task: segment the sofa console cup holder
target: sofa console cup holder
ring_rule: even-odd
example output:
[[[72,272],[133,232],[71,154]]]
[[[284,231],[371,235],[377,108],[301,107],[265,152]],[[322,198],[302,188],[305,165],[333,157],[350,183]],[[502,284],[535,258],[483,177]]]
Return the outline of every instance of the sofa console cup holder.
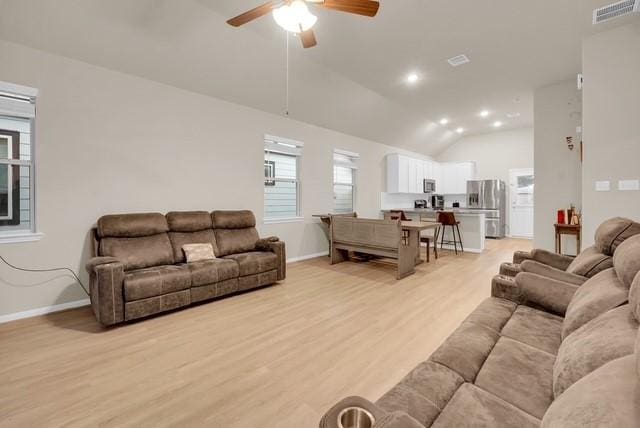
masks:
[[[372,428],[375,422],[375,418],[370,412],[363,408],[359,407],[347,407],[340,412],[338,416],[338,428]]]

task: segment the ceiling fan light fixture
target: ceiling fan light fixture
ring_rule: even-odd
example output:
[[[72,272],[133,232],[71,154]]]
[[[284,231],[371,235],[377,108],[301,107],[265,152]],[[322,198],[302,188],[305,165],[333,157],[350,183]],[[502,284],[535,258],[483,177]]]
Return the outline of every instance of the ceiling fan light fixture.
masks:
[[[295,0],[289,4],[286,4],[273,10],[272,12],[274,19],[278,25],[287,31],[298,34],[303,31],[307,31],[313,27],[317,21],[317,17],[310,12],[305,2],[301,0]]]

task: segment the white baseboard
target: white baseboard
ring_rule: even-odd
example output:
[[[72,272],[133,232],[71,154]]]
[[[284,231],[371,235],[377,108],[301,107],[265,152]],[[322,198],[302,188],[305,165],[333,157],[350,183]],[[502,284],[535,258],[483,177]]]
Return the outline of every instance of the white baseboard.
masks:
[[[0,324],[16,320],[38,316],[60,311],[90,305],[90,300],[88,299],[81,300],[34,309],[5,315],[0,315]]]
[[[298,257],[291,258],[287,259],[287,263],[293,263],[311,259],[320,257],[324,256],[328,256],[329,252],[328,251],[324,251],[322,252],[316,253]]]

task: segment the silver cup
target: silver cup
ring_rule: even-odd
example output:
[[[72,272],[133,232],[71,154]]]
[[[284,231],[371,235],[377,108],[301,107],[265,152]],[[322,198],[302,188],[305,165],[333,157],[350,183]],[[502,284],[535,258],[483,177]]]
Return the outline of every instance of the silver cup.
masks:
[[[347,407],[340,412],[338,416],[338,428],[372,428],[375,422],[375,419],[371,413],[364,408],[356,407]]]

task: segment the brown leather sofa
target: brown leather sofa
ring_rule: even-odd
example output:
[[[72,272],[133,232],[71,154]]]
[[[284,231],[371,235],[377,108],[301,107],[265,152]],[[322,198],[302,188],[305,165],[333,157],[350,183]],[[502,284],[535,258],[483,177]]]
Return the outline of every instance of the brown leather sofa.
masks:
[[[104,325],[112,325],[187,306],[194,303],[264,286],[286,279],[285,244],[276,238],[259,239],[255,218],[251,211],[215,211],[211,213],[199,211],[195,212],[172,212],[165,215],[157,213],[107,215],[100,218],[94,231],[94,254],[85,266],[90,276],[90,297],[93,310],[98,321]],[[181,246],[195,243],[212,243],[216,259],[187,264]]]
[[[603,222],[595,232],[595,244],[581,252],[578,256],[574,257],[554,253],[541,249],[535,249],[530,252],[518,251],[514,253],[512,262],[503,263],[500,267],[500,274],[504,277],[514,277],[522,271],[535,273],[563,281],[580,285],[590,278],[602,271],[608,269],[612,266],[612,257],[617,247],[628,238],[640,233],[640,223],[626,218],[616,217]]]
[[[599,273],[579,286],[527,272],[519,273],[514,280],[520,296],[517,301],[492,297],[483,302],[436,351],[375,403],[360,397],[343,399],[326,413],[319,424],[323,428],[335,428],[356,421],[352,426],[371,426],[375,428],[470,427],[620,428],[640,426],[640,336],[638,332],[640,314],[640,234],[626,240],[615,249],[612,267]],[[369,416],[376,420],[372,425],[368,423]]]

